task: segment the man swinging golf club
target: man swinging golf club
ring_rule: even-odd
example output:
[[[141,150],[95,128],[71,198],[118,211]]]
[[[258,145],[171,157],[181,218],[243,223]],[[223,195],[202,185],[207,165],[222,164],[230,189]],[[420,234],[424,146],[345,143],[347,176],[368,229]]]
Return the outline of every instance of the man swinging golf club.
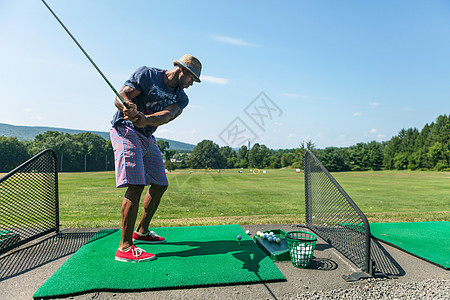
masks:
[[[179,116],[188,104],[189,100],[183,89],[190,87],[194,82],[200,82],[200,76],[202,65],[198,59],[190,55],[185,55],[178,60],[173,61],[174,67],[170,70],[163,70],[155,68],[143,67],[136,70],[125,83],[119,93],[129,108],[125,107],[117,96],[115,100],[115,106],[119,109],[113,117],[110,135],[115,158],[116,187],[127,187],[123,200],[121,209],[122,219],[122,234],[120,244],[115,257],[116,261],[134,262],[154,260],[157,256],[146,252],[134,245],[140,243],[152,244],[165,242],[164,238],[159,236],[154,232],[148,230],[149,224],[157,209],[163,194],[168,187],[168,183],[161,153],[157,145],[153,134],[159,126],[167,123]],[[145,186],[150,186],[144,198],[143,206],[144,210],[139,223],[135,231],[134,230],[140,199]]]

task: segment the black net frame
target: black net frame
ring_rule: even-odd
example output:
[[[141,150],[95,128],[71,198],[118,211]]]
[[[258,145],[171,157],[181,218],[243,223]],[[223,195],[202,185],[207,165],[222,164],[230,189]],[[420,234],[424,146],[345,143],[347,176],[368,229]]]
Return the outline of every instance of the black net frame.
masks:
[[[52,232],[59,232],[59,208],[57,158],[55,152],[50,149],[46,149],[11,171],[0,179],[0,254],[4,253],[12,249],[39,237]]]
[[[305,154],[304,160],[305,176],[305,225],[336,249],[363,271],[373,276],[375,271],[373,262],[370,255],[370,228],[368,220],[364,214],[334,178],[309,149]]]

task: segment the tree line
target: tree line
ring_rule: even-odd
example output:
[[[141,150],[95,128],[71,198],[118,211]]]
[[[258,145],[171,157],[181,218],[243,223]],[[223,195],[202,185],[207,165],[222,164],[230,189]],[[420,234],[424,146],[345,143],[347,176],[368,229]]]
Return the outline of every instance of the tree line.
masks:
[[[311,150],[329,171],[350,171],[407,169],[448,170],[450,166],[450,116],[444,115],[438,117],[436,121],[425,125],[421,132],[415,128],[403,129],[388,141],[380,143],[375,141],[364,143],[360,143],[346,148],[329,147],[318,150],[312,141],[302,142],[298,148],[274,150],[257,143],[250,148],[243,146],[237,150],[227,146],[221,147],[212,141],[208,140],[203,140],[195,146],[192,152],[178,151],[169,148],[169,142],[162,140],[156,141],[165,159],[165,166],[169,171],[178,168],[210,168],[214,169],[233,168],[281,168],[286,167],[303,168],[304,155],[307,150]],[[20,141],[14,137],[6,137],[0,136],[0,172],[7,172],[46,148],[52,148],[57,154],[59,171],[67,171],[74,172],[114,170],[114,157],[111,142],[98,135],[89,132],[76,134],[61,133],[54,131],[48,131],[43,134],[39,134],[31,141]]]
[[[209,140],[204,140],[197,145],[181,167],[202,168],[274,168],[289,167],[302,168],[305,151],[310,149],[328,170],[334,172],[344,171],[387,170],[421,169],[426,170],[450,170],[450,116],[444,115],[438,117],[436,121],[425,125],[421,132],[415,128],[403,129],[388,141],[382,143],[374,141],[366,143],[358,143],[352,146],[343,148],[329,147],[322,149],[316,149],[315,144],[311,141],[301,143],[297,149],[271,150],[264,145],[256,144],[249,150],[245,145],[236,151],[228,147],[221,147]]]
[[[71,134],[54,131],[45,131],[47,132],[35,136],[34,140],[30,141],[20,141],[15,137],[8,137],[0,136],[0,172],[7,172],[43,150],[50,148],[54,150],[57,156],[58,162],[58,170],[74,172],[114,170],[114,157],[111,142],[96,134],[88,132],[76,134]]]

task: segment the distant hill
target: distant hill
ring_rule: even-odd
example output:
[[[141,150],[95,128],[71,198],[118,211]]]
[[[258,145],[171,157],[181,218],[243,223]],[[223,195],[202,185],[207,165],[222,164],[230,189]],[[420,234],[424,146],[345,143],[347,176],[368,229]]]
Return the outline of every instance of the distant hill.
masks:
[[[55,131],[64,133],[75,134],[86,132],[90,132],[98,135],[102,137],[107,140],[110,140],[109,132],[93,131],[79,130],[59,128],[50,127],[32,126],[19,126],[0,123],[0,136],[11,137],[17,137],[18,140],[33,140],[36,135],[41,134],[47,131]],[[161,138],[155,138],[158,140],[164,140],[169,142],[170,149],[175,150],[192,151],[195,145],[172,140]]]

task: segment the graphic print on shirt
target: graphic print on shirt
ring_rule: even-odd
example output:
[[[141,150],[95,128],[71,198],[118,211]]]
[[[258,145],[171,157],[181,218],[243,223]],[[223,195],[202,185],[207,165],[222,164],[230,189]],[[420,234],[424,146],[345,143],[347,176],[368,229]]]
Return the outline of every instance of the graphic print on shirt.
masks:
[[[149,102],[145,103],[146,109],[155,112],[162,111],[164,108],[177,102],[178,89],[175,93],[169,93],[165,91],[159,87],[155,85],[148,91],[148,96],[150,99],[154,99],[154,101]]]
[[[157,112],[164,110],[164,108],[177,102],[178,90],[174,93],[169,93],[165,91],[158,86],[154,85],[147,94],[148,98],[155,100],[151,101],[145,103],[145,107],[142,112],[146,115],[150,115]],[[159,126],[151,126],[149,125],[145,127],[144,131],[154,133]]]

